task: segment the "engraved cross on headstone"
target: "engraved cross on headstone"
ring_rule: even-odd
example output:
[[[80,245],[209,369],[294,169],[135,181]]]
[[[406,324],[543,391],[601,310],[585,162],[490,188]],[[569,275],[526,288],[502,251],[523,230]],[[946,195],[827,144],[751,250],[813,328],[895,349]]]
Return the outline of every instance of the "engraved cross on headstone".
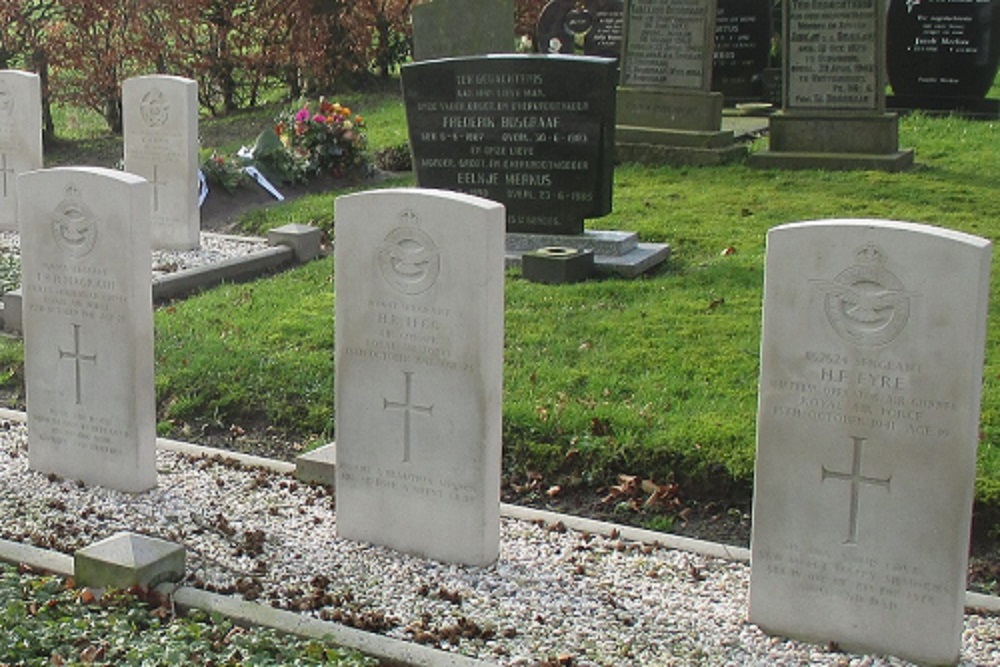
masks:
[[[13,168],[8,166],[8,157],[7,153],[2,153],[0,156],[0,173],[2,173],[2,197],[6,199],[9,195],[8,174],[13,176],[14,172]]]
[[[167,186],[167,182],[159,180],[158,171],[158,165],[153,165],[153,171],[152,178],[150,181],[153,187],[153,210],[154,212],[159,210],[159,186]]]
[[[829,479],[851,482],[850,495],[849,524],[848,537],[844,544],[857,544],[858,520],[860,501],[860,489],[862,485],[878,486],[890,490],[891,476],[884,479],[866,477],[861,474],[861,465],[863,445],[867,438],[852,436],[853,445],[852,469],[850,473],[837,472],[829,470],[823,465],[822,470],[822,481]]]
[[[405,392],[403,402],[393,402],[383,397],[384,404],[382,409],[398,409],[403,410],[403,455],[402,462],[409,462],[410,458],[411,436],[411,414],[415,412],[419,414],[432,415],[433,405],[425,406],[416,405],[412,403],[412,377],[415,373],[411,371],[404,371],[405,381]]]
[[[80,350],[80,333],[81,325],[73,323],[73,330],[74,346],[72,351],[66,351],[59,347],[59,359],[73,359],[75,368],[74,372],[75,378],[75,403],[79,406],[82,402],[81,367],[81,362],[89,362],[96,365],[97,359],[97,354],[83,354]]]

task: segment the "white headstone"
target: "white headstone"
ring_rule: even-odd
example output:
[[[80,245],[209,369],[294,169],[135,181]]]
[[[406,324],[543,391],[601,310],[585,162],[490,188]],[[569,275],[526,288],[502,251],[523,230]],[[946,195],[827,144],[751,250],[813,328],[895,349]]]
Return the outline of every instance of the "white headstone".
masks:
[[[38,74],[3,69],[0,73],[0,230],[17,230],[17,212],[16,181],[19,174],[39,169],[43,166],[41,89]]]
[[[119,171],[94,168],[64,168],[32,172],[19,178],[25,372],[30,468],[128,492],[142,491],[156,486],[154,377],[149,222],[151,185],[139,177]]]
[[[475,565],[489,564],[498,556],[502,393],[504,241],[505,213],[503,205],[469,195],[431,190],[397,189],[342,196],[336,202],[335,284],[336,288],[336,460],[337,530],[340,537],[374,543],[431,559]]]
[[[834,642],[846,650],[894,654],[923,664],[955,663],[960,650],[977,443],[991,253],[989,240],[918,224],[867,220],[831,220],[785,225],[769,232],[766,261],[749,618],[768,632],[825,643]]]
[[[152,242],[155,249],[189,250],[200,246],[200,211],[198,203],[198,94],[196,81],[174,76],[151,75],[131,78],[123,83],[123,121],[125,170],[148,179],[152,186]]]

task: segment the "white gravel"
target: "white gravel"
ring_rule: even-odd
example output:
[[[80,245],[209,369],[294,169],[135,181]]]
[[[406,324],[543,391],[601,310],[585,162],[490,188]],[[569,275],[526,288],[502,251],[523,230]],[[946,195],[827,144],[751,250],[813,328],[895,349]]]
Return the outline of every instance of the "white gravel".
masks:
[[[175,251],[155,250],[152,254],[152,268],[154,275],[174,273],[178,271],[211,264],[235,257],[251,254],[269,247],[266,239],[254,237],[242,237],[202,232],[200,249],[186,251]],[[20,255],[19,236],[17,232],[3,231],[0,234],[0,254]]]
[[[749,568],[744,564],[504,518],[499,562],[487,568],[458,567],[431,562],[336,538],[333,499],[328,489],[303,485],[286,475],[163,451],[158,453],[159,485],[154,491],[133,495],[80,485],[27,470],[26,429],[21,422],[1,422],[0,437],[0,537],[69,552],[125,529],[184,543],[188,547],[189,583],[381,632],[389,636],[428,643],[505,665],[712,666],[762,665],[898,666],[910,664],[895,658],[842,654],[820,647],[769,637],[746,621]],[[1000,665],[1000,617],[967,614],[961,666]]]

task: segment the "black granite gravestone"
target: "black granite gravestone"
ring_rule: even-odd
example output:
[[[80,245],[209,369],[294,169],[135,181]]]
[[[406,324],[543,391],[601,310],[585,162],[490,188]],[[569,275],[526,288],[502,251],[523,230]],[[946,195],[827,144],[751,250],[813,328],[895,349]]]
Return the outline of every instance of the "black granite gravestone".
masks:
[[[540,13],[536,28],[535,48],[538,52],[588,55],[618,59],[621,49],[623,26],[623,0],[551,0]]]
[[[718,0],[711,89],[718,92],[722,92],[727,102],[759,99],[763,97],[763,70],[768,67],[771,44],[771,0]]]
[[[581,234],[584,219],[606,215],[611,209],[614,148],[616,66],[614,60],[582,56],[494,55],[490,56],[434,60],[403,66],[402,80],[408,127],[418,186],[470,193],[506,204],[508,232]]]
[[[895,96],[894,106],[937,109],[973,106],[984,98],[995,80],[1000,62],[1000,0],[890,0],[887,18],[887,74]]]

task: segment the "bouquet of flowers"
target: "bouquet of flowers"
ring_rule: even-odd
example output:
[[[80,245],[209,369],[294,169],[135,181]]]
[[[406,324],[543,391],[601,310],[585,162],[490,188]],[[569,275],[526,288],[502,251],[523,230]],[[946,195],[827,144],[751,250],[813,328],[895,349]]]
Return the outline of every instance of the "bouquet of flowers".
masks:
[[[282,145],[294,161],[299,163],[301,171],[306,175],[330,174],[335,177],[341,177],[354,167],[364,163],[367,141],[364,132],[364,119],[359,115],[352,116],[351,109],[336,103],[330,103],[321,97],[314,108],[307,103],[296,111],[288,111],[276,118],[274,130]]]

